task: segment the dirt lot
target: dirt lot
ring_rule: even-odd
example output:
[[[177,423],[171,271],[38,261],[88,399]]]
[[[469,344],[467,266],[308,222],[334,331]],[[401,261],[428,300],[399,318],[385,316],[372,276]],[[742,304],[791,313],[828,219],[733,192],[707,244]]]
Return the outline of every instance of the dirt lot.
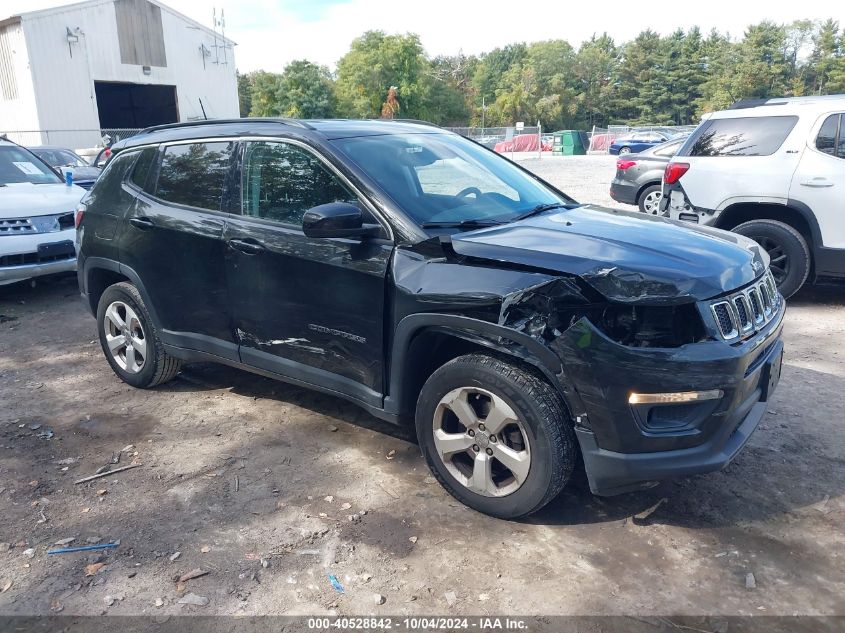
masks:
[[[95,341],[95,324],[78,297],[74,278],[0,289],[0,544],[0,582],[0,614],[316,614],[320,613],[583,614],[845,614],[845,435],[842,430],[842,395],[845,391],[845,288],[825,287],[807,290],[790,302],[785,333],[787,352],[782,381],[767,416],[747,448],[726,471],[664,484],[647,492],[603,499],[591,497],[581,474],[546,510],[523,523],[491,519],[462,507],[434,483],[409,435],[377,422],[345,402],[223,367],[199,365],[186,368],[175,381],[152,391],[135,390],[115,378]],[[113,551],[47,556],[52,544],[72,538],[71,546],[120,540]],[[138,463],[139,467],[76,486],[73,481],[97,471],[120,453],[120,466]],[[567,162],[543,159],[543,168],[567,173]],[[173,580],[197,567],[210,573],[181,583]],[[205,607],[177,603],[191,593],[209,601]],[[334,574],[346,591],[334,590],[326,574]],[[560,182],[582,201],[590,198]],[[572,161],[586,175],[591,165]],[[745,588],[749,572],[757,587]]]

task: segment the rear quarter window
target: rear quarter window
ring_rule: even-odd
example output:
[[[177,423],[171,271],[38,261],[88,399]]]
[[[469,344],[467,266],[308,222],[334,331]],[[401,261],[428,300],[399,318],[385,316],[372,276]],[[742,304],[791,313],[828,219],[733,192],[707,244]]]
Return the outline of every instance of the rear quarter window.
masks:
[[[841,158],[845,158],[845,134],[842,128],[845,115],[839,114],[834,114],[827,117],[822,126],[817,136],[815,144],[818,150],[829,155]]]
[[[798,116],[770,116],[768,117],[748,117],[717,119],[712,119],[704,123],[695,130],[677,156],[702,157],[727,156],[769,156],[778,150],[794,127],[798,120]]]

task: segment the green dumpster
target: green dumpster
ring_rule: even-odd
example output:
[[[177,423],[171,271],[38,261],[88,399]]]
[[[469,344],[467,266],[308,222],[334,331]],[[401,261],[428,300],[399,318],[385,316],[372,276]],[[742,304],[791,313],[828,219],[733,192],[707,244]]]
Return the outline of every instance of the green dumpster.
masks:
[[[553,133],[553,154],[564,155],[582,155],[586,154],[586,133],[579,130],[562,130]]]

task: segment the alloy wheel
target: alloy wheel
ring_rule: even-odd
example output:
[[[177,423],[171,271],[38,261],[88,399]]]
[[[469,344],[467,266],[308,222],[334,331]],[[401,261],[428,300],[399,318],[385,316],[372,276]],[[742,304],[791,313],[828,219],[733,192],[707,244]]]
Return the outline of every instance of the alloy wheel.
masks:
[[[644,197],[643,206],[647,213],[655,215],[658,214],[660,200],[663,193],[659,190],[651,192]]]
[[[531,463],[530,445],[524,424],[510,406],[500,397],[488,391],[475,387],[461,387],[448,392],[436,406],[433,422],[433,434],[435,450],[451,475],[465,487],[482,496],[499,497],[511,494],[520,488],[527,478]]]
[[[780,286],[787,277],[790,271],[790,261],[783,245],[775,240],[768,237],[749,236],[756,242],[767,251],[770,258],[770,269],[777,285]]]
[[[106,342],[109,352],[119,367],[128,373],[137,373],[142,370],[147,358],[147,341],[143,327],[137,314],[129,305],[121,301],[113,301],[105,311],[103,322]]]

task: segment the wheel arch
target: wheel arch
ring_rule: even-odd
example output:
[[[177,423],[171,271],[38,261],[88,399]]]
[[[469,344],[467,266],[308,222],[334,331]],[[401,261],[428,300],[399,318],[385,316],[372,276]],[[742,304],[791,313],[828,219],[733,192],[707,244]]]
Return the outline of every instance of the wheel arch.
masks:
[[[499,325],[463,316],[435,314],[418,314],[405,317],[397,326],[393,340],[389,371],[389,384],[384,404],[385,410],[395,413],[403,417],[412,416],[420,390],[427,379],[437,368],[456,357],[475,352],[492,353],[531,367],[542,375],[559,394],[567,405],[566,396],[559,381],[563,371],[560,359],[539,342],[524,334]]]
[[[644,191],[648,188],[656,185],[659,186],[663,183],[660,179],[655,181],[651,181],[644,184],[640,186],[636,194],[635,201],[636,204],[639,204],[639,201]]]
[[[137,288],[143,300],[153,324],[157,328],[161,327],[158,316],[141,279],[134,270],[113,260],[102,258],[90,257],[85,260],[84,275],[85,285],[84,289],[91,312],[96,315],[99,301],[104,291],[110,286],[116,283],[126,282],[130,283]]]
[[[726,207],[719,215],[713,226],[721,229],[730,230],[745,222],[757,219],[767,219],[782,222],[797,230],[805,239],[813,252],[822,245],[821,232],[814,214],[806,204],[791,199],[785,204],[754,202],[739,202]]]

